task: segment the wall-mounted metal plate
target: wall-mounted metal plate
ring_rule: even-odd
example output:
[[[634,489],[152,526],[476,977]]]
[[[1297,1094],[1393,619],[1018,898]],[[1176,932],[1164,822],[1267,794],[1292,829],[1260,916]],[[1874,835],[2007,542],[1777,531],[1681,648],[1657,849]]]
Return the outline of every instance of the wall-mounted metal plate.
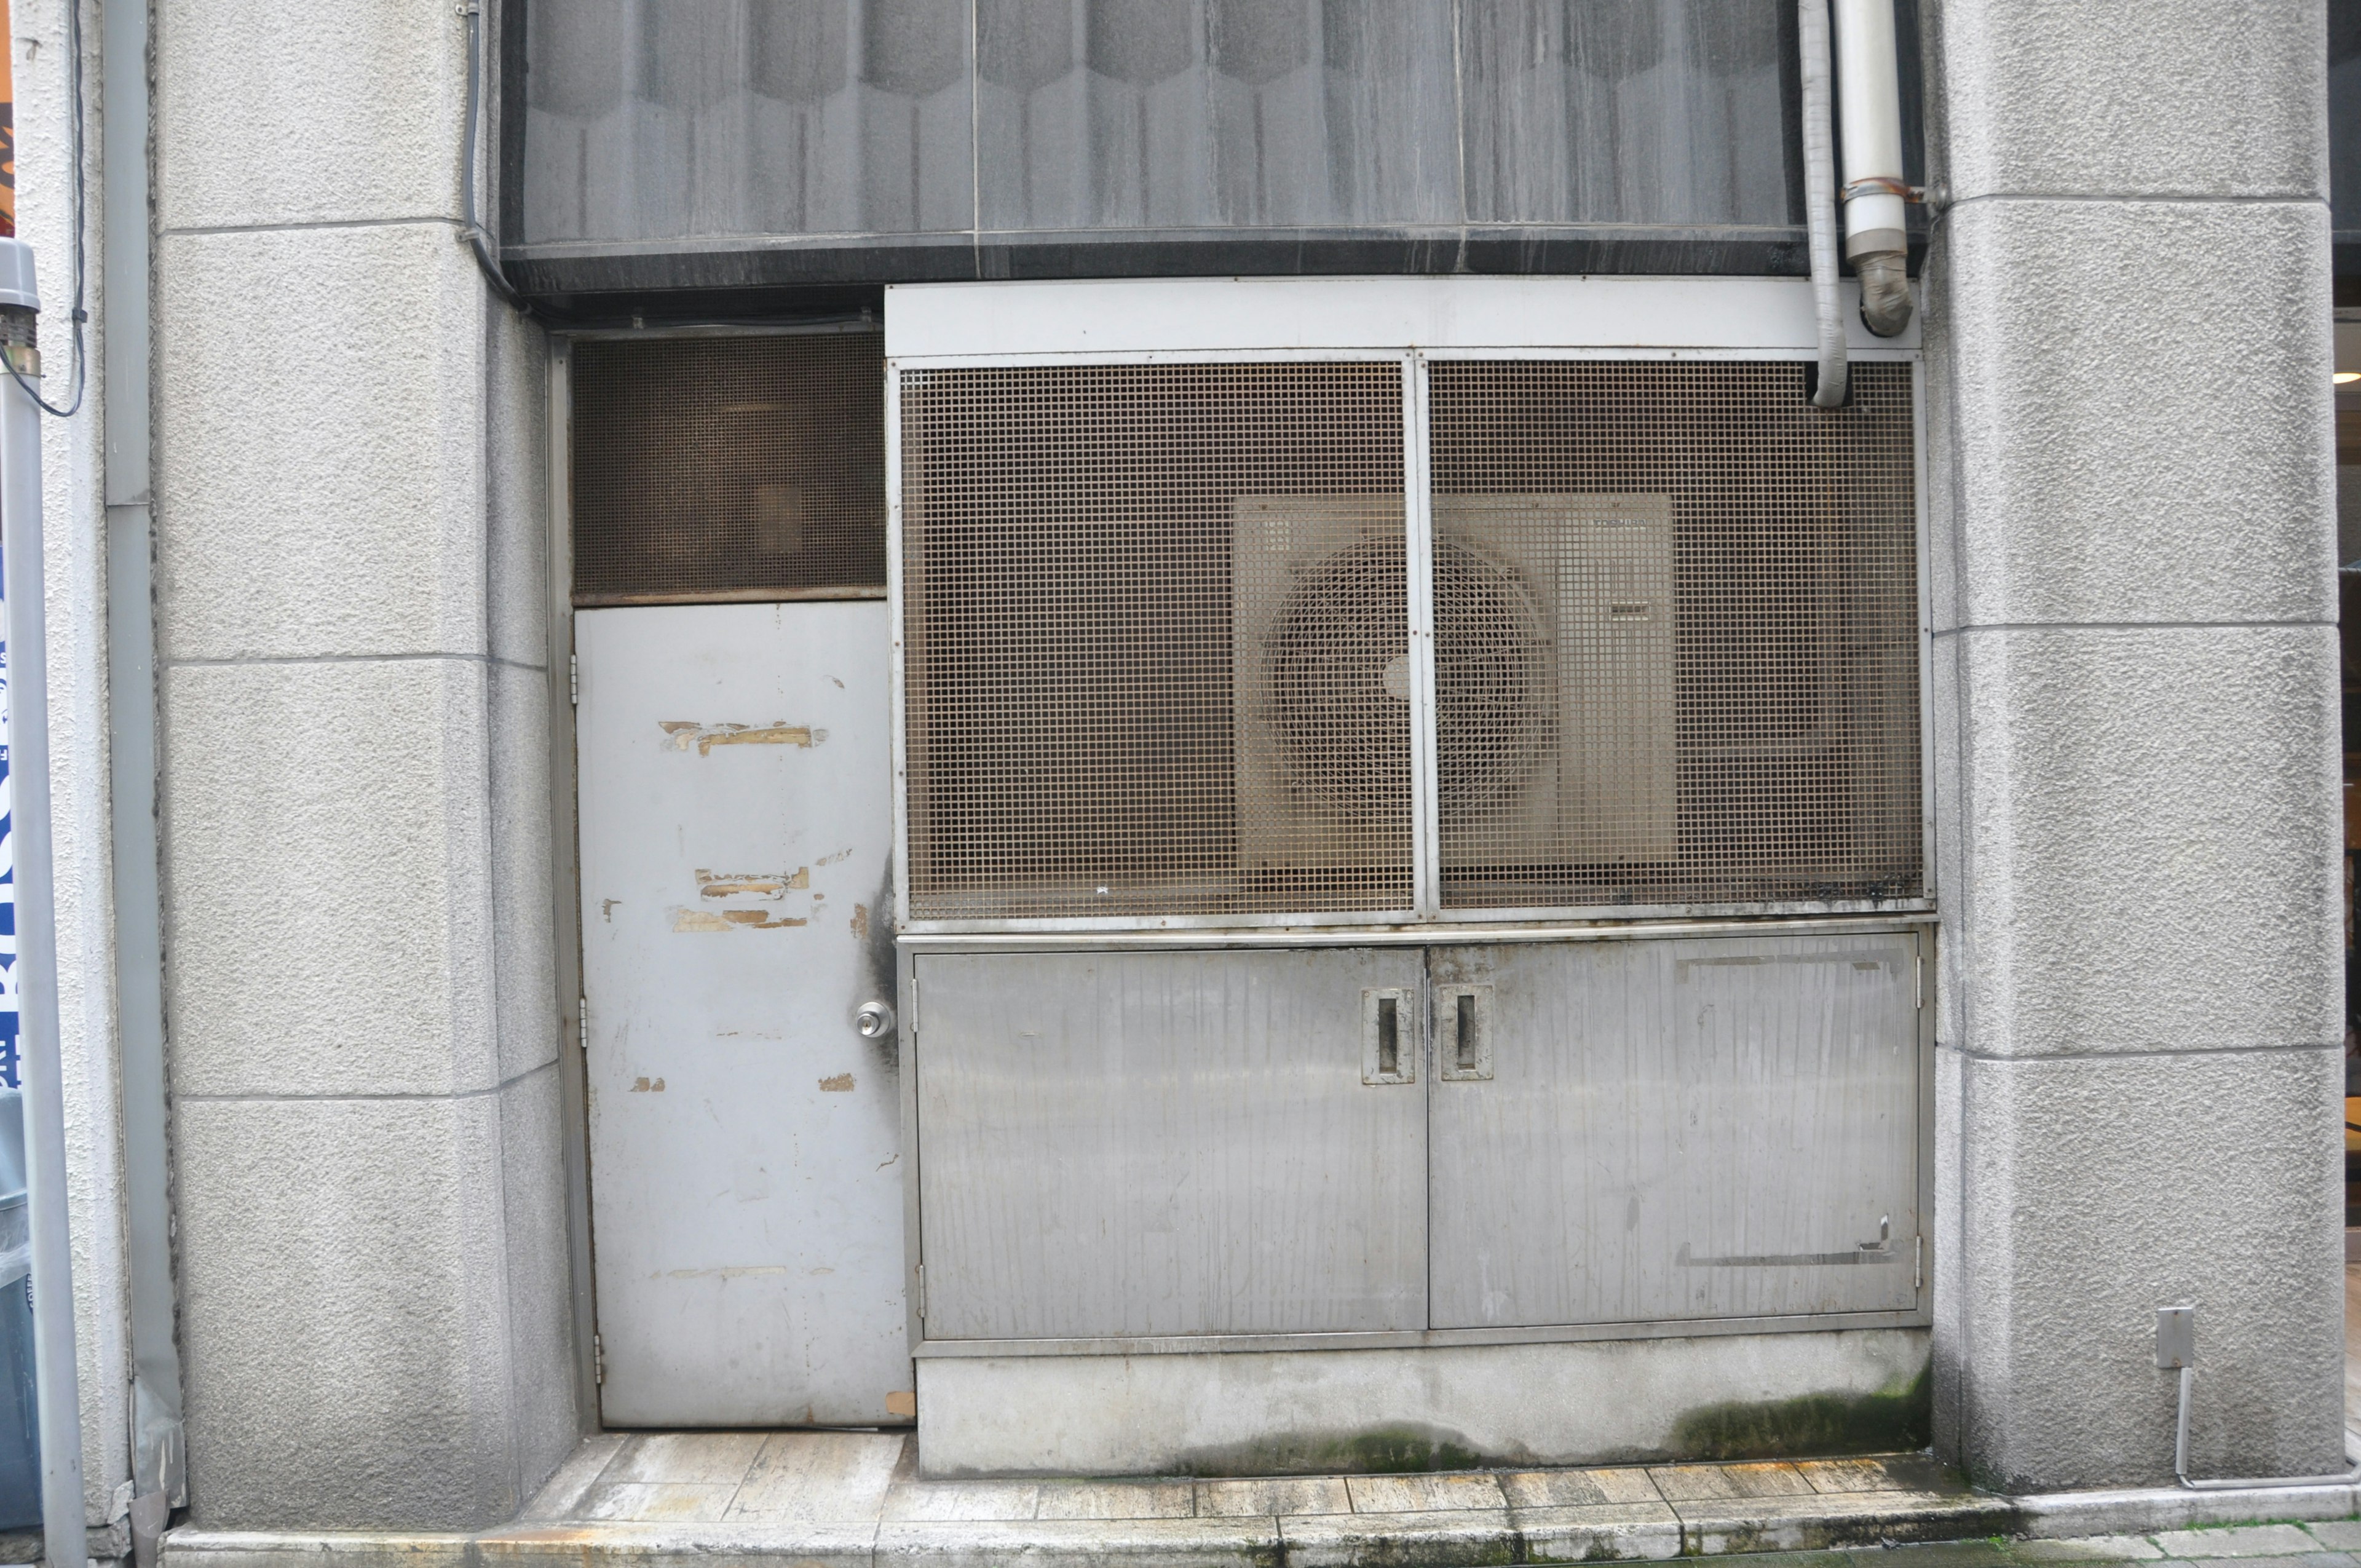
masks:
[[[2172,1369],[2193,1365],[2196,1358],[2194,1334],[2194,1305],[2183,1305],[2158,1309],[2157,1316],[2157,1339],[2156,1365],[2160,1369]]]

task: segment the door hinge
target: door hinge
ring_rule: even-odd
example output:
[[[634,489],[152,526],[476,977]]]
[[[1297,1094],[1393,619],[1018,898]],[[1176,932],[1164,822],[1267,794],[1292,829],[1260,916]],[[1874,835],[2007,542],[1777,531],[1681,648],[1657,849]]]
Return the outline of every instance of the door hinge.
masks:
[[[1924,956],[1920,954],[1915,958],[1916,968],[1915,972],[1918,1010],[1923,1012],[1926,1006],[1927,996],[1926,992]]]
[[[909,1034],[915,1037],[920,1026],[920,994],[918,981],[914,975],[909,983],[906,1024]]]
[[[587,1054],[588,1045],[588,1017],[587,996],[577,996],[577,1042],[579,1048]]]
[[[916,1267],[916,1314],[919,1320],[924,1321],[927,1316],[927,1301],[925,1275],[923,1264]]]
[[[1924,1287],[1924,1270],[1923,1264],[1924,1238],[1922,1234],[1914,1238],[1914,1290],[1922,1290]]]
[[[578,654],[569,653],[569,706],[578,706],[579,696],[579,670]]]
[[[594,1385],[603,1386],[604,1380],[603,1343],[601,1336],[594,1334],[593,1341],[594,1363]]]

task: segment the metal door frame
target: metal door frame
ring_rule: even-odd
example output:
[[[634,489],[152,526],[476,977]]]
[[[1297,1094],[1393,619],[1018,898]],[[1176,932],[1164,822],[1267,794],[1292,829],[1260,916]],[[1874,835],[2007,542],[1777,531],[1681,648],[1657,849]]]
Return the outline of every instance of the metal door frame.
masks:
[[[605,1431],[599,1386],[594,1236],[591,1220],[584,958],[580,914],[580,870],[572,557],[573,526],[571,478],[573,349],[577,343],[879,331],[880,322],[865,310],[860,316],[746,325],[687,324],[657,328],[552,330],[547,336],[545,405],[544,654],[547,676],[553,952],[559,1043],[557,1060],[575,1379],[579,1430],[587,1435]],[[844,597],[875,599],[874,590]]]

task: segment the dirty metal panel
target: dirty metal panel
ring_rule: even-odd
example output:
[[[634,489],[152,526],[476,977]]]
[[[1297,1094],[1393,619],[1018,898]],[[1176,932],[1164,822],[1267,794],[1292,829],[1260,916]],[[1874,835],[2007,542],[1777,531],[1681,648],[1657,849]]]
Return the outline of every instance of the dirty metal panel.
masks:
[[[1420,958],[1416,951],[922,954],[916,967],[925,1013],[917,1048],[921,1204],[928,1340],[1414,1330],[1426,1327],[1426,1090],[1418,1074]]]
[[[575,606],[883,597],[886,570],[883,334],[873,329],[582,339],[573,348],[570,492]]]
[[[578,613],[580,838],[592,1200],[604,1421],[610,1426],[878,1425],[907,1419],[912,1378],[905,1325],[898,1063],[892,1038],[864,1040],[852,1023],[862,1003],[895,997],[889,909],[888,617],[883,602],[618,608]]]
[[[1434,1327],[1458,1328],[1898,1310],[1917,1304],[1920,1033],[1916,938],[1895,934],[1433,948],[1429,962],[1438,995],[1476,988],[1486,1070],[1438,1072],[1432,1088]],[[1456,1046],[1448,1027],[1438,1031],[1438,1051]]]

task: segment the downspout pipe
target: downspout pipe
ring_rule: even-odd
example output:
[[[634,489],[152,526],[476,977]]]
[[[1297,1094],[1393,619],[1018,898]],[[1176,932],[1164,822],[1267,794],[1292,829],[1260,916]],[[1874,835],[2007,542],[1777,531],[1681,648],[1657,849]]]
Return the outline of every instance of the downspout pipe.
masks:
[[[1849,397],[1845,334],[1839,294],[1837,225],[1828,0],[1798,0],[1798,31],[1802,95],[1802,124],[1810,273],[1818,345],[1816,382],[1810,398],[1814,405],[1827,410],[1844,406]]]
[[[1833,0],[1839,108],[1841,124],[1845,254],[1861,280],[1862,321],[1876,336],[1890,337],[1901,333],[1912,319],[1913,302],[1906,273],[1905,203],[1911,193],[1905,179],[1894,0]]]
[[[51,1568],[82,1568],[88,1562],[66,1168],[51,828],[42,517],[36,274],[32,248],[20,239],[0,239],[0,352],[7,373],[0,378],[0,591],[5,591],[8,674],[7,707],[19,1014],[19,1070],[23,1087],[36,1385],[45,1552]]]

